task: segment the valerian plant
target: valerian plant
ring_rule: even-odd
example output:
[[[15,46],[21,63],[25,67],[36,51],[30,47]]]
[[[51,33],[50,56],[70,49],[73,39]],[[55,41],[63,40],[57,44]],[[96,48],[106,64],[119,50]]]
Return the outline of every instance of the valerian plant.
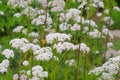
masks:
[[[110,32],[108,28],[114,24],[114,22],[111,16],[111,12],[115,10],[120,11],[119,7],[111,5],[110,9],[107,10],[106,1],[102,0],[0,0],[0,16],[1,20],[0,25],[0,30],[2,35],[7,34],[7,36],[10,36],[9,46],[5,48],[1,52],[0,57],[2,57],[0,61],[0,79],[3,80],[9,80],[7,79],[14,80],[115,80],[119,78],[119,56],[112,58],[106,62],[106,57],[105,53],[107,49],[113,45],[109,40],[109,38],[113,38],[113,36]]]

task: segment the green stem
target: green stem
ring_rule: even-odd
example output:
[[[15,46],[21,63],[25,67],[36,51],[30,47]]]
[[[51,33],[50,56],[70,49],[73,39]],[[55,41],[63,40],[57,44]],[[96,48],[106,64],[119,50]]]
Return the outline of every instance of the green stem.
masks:
[[[33,63],[33,54],[31,52],[30,61],[30,69],[32,69]]]
[[[3,80],[6,80],[6,73],[3,73]]]
[[[68,75],[67,66],[66,65],[65,74],[65,80],[69,80],[67,79]]]
[[[86,65],[87,61],[87,53],[85,53],[85,57],[84,66],[84,80],[86,80],[86,69],[87,63]]]
[[[59,21],[60,13],[58,11],[57,20],[56,32],[59,32]]]
[[[46,10],[45,14],[45,18],[44,27],[46,30],[47,26],[47,18],[48,14],[47,16],[48,11],[48,7],[46,5],[45,12]],[[46,31],[44,31],[44,34],[43,39],[45,39],[46,35]],[[47,3],[48,5],[48,0]]]

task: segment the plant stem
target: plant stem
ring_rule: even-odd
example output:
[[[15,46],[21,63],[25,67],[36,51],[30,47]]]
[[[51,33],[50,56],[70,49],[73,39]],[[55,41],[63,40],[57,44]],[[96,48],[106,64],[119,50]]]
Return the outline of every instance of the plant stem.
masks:
[[[86,65],[87,61],[87,53],[85,53],[85,57],[84,66],[84,80],[86,80],[86,69],[87,63]]]
[[[59,32],[59,21],[60,13],[58,11],[57,20],[56,32]]]
[[[44,29],[46,29],[47,27],[47,18],[48,14],[47,16],[48,10],[48,0],[47,0],[47,4],[45,9],[46,13],[45,11],[45,16]],[[43,39],[45,39],[46,35],[46,31],[44,30],[44,34]]]

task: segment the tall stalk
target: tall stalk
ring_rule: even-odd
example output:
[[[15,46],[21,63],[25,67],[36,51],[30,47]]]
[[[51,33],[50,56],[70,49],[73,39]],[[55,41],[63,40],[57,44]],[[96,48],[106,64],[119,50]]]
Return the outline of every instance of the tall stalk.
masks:
[[[47,16],[48,10],[48,0],[47,1],[47,3],[45,9],[45,18],[44,27],[46,30],[47,26],[47,18],[48,14]],[[43,39],[45,39],[46,33],[45,29],[44,31],[44,35]]]
[[[58,11],[57,20],[56,32],[59,32],[59,21],[60,13]]]
[[[84,80],[86,80],[86,72],[87,60],[87,53],[85,53],[85,57],[84,64]]]
[[[81,46],[80,48],[81,43],[82,33],[83,29],[82,24],[82,11],[84,10],[81,10],[81,14],[80,15],[81,17],[80,22],[81,28],[79,32],[78,31],[79,36],[77,36],[77,32],[76,30],[76,35],[78,42],[79,46],[76,56],[77,60],[77,64],[76,75],[75,79],[78,80],[80,79],[80,59],[81,51],[80,50]]]
[[[44,28],[42,29],[46,29],[47,27],[47,18],[48,14],[47,16],[48,12],[48,0],[47,1],[47,3],[45,7],[45,15]],[[42,45],[41,45],[43,48],[46,42],[46,32],[47,31],[43,30],[44,32],[43,37],[41,41]]]

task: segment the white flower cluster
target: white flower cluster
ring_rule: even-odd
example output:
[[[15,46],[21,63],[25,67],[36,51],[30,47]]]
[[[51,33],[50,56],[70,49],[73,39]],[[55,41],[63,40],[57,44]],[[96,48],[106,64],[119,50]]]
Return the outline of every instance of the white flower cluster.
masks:
[[[14,57],[14,53],[13,50],[7,49],[6,49],[2,52],[2,56],[3,55],[8,59],[10,59],[12,57],[13,58]]]
[[[113,46],[113,43],[111,42],[107,42],[107,48],[109,48]]]
[[[66,59],[65,64],[68,64],[70,66],[76,66],[75,60],[73,59],[69,60],[67,60]]]
[[[27,75],[23,74],[20,76],[20,80],[27,80],[28,79]]]
[[[20,7],[23,8],[27,7],[28,3],[27,1],[23,0],[8,0],[7,4],[10,5],[11,5],[16,8],[16,7]]]
[[[13,80],[18,80],[19,76],[18,74],[14,74],[13,76]]]
[[[70,42],[71,35],[63,33],[51,33],[47,35],[46,38],[48,44],[52,44],[55,40],[62,42],[66,40],[69,40]]]
[[[22,34],[27,34],[28,29],[26,28],[25,27],[22,31]]]
[[[98,27],[98,25],[92,20],[85,20],[85,24],[87,24],[94,28]]]
[[[66,28],[67,23],[61,23],[59,26],[60,30],[63,31],[67,30],[67,26]]]
[[[96,38],[100,38],[101,36],[101,31],[100,33],[97,29],[93,29],[95,30],[88,32],[88,35],[91,37]]]
[[[53,56],[52,51],[50,47],[42,47],[44,48],[39,48],[41,49],[37,50],[34,52],[35,58],[37,61],[49,61],[52,57]]]
[[[47,0],[35,0],[42,5],[43,8],[44,6],[44,9],[47,5]]]
[[[28,34],[29,36],[30,37],[35,38],[39,38],[39,36],[38,32],[32,32]]]
[[[40,80],[42,78],[48,77],[48,72],[47,71],[43,71],[43,67],[38,65],[37,66],[33,66],[32,69],[32,73],[34,77],[38,77],[39,79]]]
[[[48,72],[47,71],[43,71],[43,70],[42,66],[36,65],[38,66],[34,66],[33,65],[32,70],[27,70],[29,71],[22,70],[20,71],[20,75],[16,74],[13,75],[13,80],[40,80],[46,77],[48,77]],[[32,76],[32,77],[29,76],[33,75]]]
[[[52,6],[51,11],[52,12],[59,12],[63,10],[65,6],[65,4],[64,0],[54,0],[48,3],[48,4],[51,8]]]
[[[36,44],[37,42],[38,44],[39,40],[40,39],[37,38],[33,39],[32,43]]]
[[[85,53],[89,53],[90,49],[85,43],[77,44],[79,45],[74,45],[73,43],[67,42],[62,42],[64,43],[60,42],[58,44],[54,44],[53,48],[57,50],[57,52],[61,54],[61,53],[66,50],[70,51],[68,50],[72,50],[81,49],[79,50]]]
[[[34,25],[34,24],[37,25],[43,25],[45,22],[45,15],[41,15],[36,18],[32,20],[31,24]],[[52,20],[50,16],[48,14],[47,16],[47,20],[46,20],[48,25],[50,25],[52,22]]]
[[[63,51],[68,50],[68,51],[71,50],[75,50],[76,49],[75,45],[69,42],[62,42],[64,43],[60,42],[58,44],[54,44],[54,47],[53,48],[57,50],[57,52],[61,54]]]
[[[25,66],[28,66],[29,64],[29,63],[26,59],[25,62],[24,60],[22,64]]]
[[[105,10],[104,11],[105,14],[109,14],[109,10],[107,9]]]
[[[20,50],[24,53],[29,51],[30,50],[34,51],[33,52],[41,48],[40,47],[39,45],[36,45],[32,43],[28,43],[26,44],[22,44],[24,45],[20,46]]]
[[[36,12],[40,15],[46,14],[44,13],[46,12],[42,9],[40,9]]]
[[[36,44],[39,40],[40,38],[39,33],[37,32],[32,32],[27,35],[32,38],[32,43]]]
[[[6,59],[4,60],[0,63],[0,73],[2,73],[2,74],[6,72],[7,72],[9,64],[9,60]]]
[[[92,3],[91,4],[93,7],[104,8],[104,4],[103,0],[91,0]]]
[[[29,17],[34,18],[37,14],[37,13],[36,9],[32,8],[31,6],[28,6],[25,8],[26,9],[22,11],[22,14],[27,15]]]
[[[16,49],[18,49],[24,53],[29,52],[27,51],[32,50],[34,55],[35,55],[35,59],[39,61],[49,61],[52,57],[52,51],[50,47],[39,48],[41,47],[38,45],[32,44],[34,43],[29,43],[29,41],[27,39],[23,38],[19,39],[14,39],[10,41],[11,46]]]
[[[74,24],[71,28],[70,26],[71,31],[74,31],[82,29],[81,28],[81,26],[77,24]]]
[[[65,17],[67,22],[68,21],[71,19],[75,20],[76,22],[80,22],[81,21],[81,17],[78,15],[82,12],[81,11],[77,9],[72,8],[68,10],[68,14],[67,12],[65,16],[67,17]],[[82,22],[84,22],[84,19],[82,19]]]
[[[26,39],[24,38],[18,39],[20,38],[17,38],[12,40],[11,39],[10,44],[13,48],[18,49],[22,46],[27,43],[28,43],[30,42]]]
[[[28,76],[26,75],[26,71],[24,70],[18,71],[20,72],[19,76],[18,74],[14,74],[13,76],[13,80],[28,80]]]
[[[113,38],[113,36],[109,30],[110,29],[104,28],[102,30],[103,38],[106,36],[110,36],[108,37]]]
[[[76,49],[81,49],[79,50],[85,53],[89,53],[90,49],[85,43],[81,43],[77,45],[76,44]]]
[[[111,17],[105,16],[104,18],[104,22],[108,25],[110,26],[114,24],[114,22]]]
[[[16,13],[12,16],[18,18],[22,16],[21,13]]]
[[[120,8],[116,6],[112,8],[114,9],[112,10],[115,10],[119,12],[120,10]]]
[[[2,11],[0,11],[0,15],[4,15],[4,12]]]
[[[102,13],[98,12],[96,14],[97,17],[101,17],[102,15]]]
[[[13,48],[18,49],[24,53],[29,51],[30,50],[36,51],[36,50],[40,49],[40,46],[33,44],[34,43],[29,43],[29,41],[27,39],[23,38],[19,39],[18,37],[18,39],[14,39],[10,41],[10,44]]]
[[[0,1],[0,4],[2,4],[2,1]]]
[[[23,34],[26,34],[27,33],[27,29],[25,28],[23,27],[25,26],[17,26],[17,27],[13,29],[14,34],[15,33],[18,33],[22,31]],[[24,30],[25,30],[25,31],[24,32]]]
[[[100,80],[114,80],[116,79],[112,77],[113,75],[109,73],[102,73],[102,77],[97,79]]]
[[[35,76],[33,76],[33,77],[28,80],[40,80],[40,78]]]
[[[38,65],[37,66],[33,66],[32,69],[33,70],[26,70],[28,71],[23,70],[19,71],[20,73],[20,75],[16,74],[13,75],[13,80],[40,80],[46,77],[48,77],[48,72],[47,71],[43,71],[43,67]]]
[[[84,8],[84,7],[87,3],[87,1],[85,0],[83,0],[79,6],[78,5],[78,9]]]
[[[101,80],[115,80],[113,76],[114,75],[116,75],[120,70],[119,63],[120,65],[120,56],[116,56],[118,57],[111,58],[105,63],[101,66],[89,71],[89,74],[95,74],[97,76],[100,74],[102,74],[100,77]]]
[[[84,24],[85,21],[83,17],[80,16],[81,11],[78,9],[72,8],[68,10],[66,14],[64,13],[60,13],[60,18],[59,19],[62,23],[64,21],[69,22],[70,19],[71,21],[71,19],[77,22],[80,22]]]
[[[39,54],[34,58],[38,61],[49,61],[52,57],[52,53],[50,52],[47,52]]]

